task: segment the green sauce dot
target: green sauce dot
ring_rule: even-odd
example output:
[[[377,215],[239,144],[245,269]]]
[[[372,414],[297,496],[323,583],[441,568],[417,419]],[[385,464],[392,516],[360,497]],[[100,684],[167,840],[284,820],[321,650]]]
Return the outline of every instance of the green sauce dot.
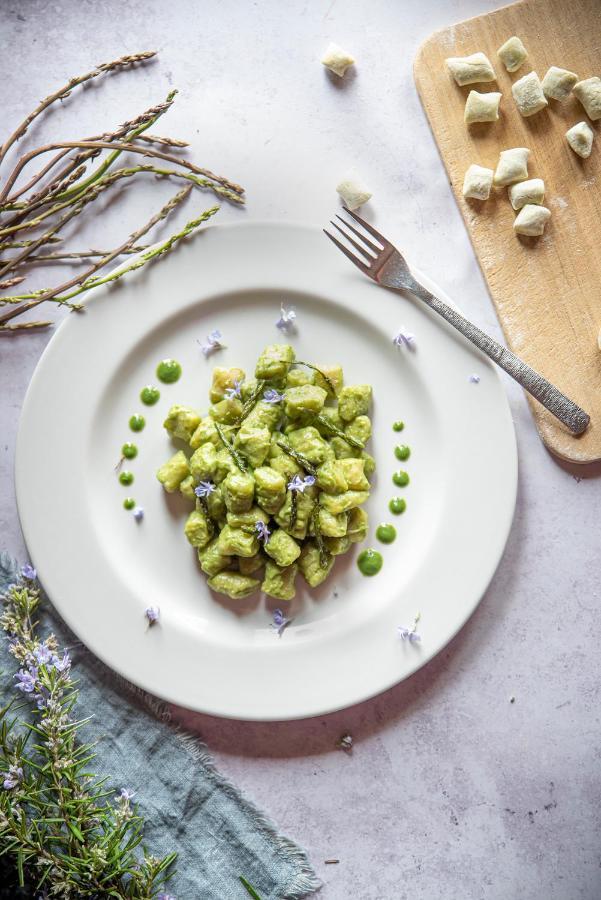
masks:
[[[392,427],[395,432],[399,432],[403,430],[404,428],[404,422],[400,420],[397,420],[399,421],[394,422]]]
[[[392,480],[394,484],[400,487],[404,487],[408,485],[410,480],[408,473],[402,470],[400,470],[392,475]]]
[[[132,431],[137,432],[142,431],[146,423],[144,417],[139,414],[135,414],[130,417],[129,422],[129,426]]]
[[[376,531],[376,536],[382,543],[389,544],[395,540],[396,536],[396,529],[390,524],[382,523],[384,524],[379,525]]]
[[[127,497],[123,502],[123,507],[127,510],[132,510],[135,506],[136,504],[134,499],[130,497]]]
[[[138,450],[135,444],[128,442],[122,446],[122,456],[128,459],[132,459],[136,457],[138,453]]]
[[[406,501],[402,498],[398,497],[394,497],[389,504],[389,511],[395,515],[399,515],[403,513],[406,509]]]
[[[122,471],[119,476],[119,482],[123,485],[127,486],[132,484],[134,480],[134,476],[132,472],[128,471]]]
[[[399,460],[403,461],[407,460],[410,456],[411,452],[409,446],[405,445],[397,445],[394,451],[395,455]]]
[[[180,377],[182,373],[182,367],[175,359],[165,359],[158,364],[156,371],[158,379],[164,383],[169,384],[176,382]]]
[[[383,559],[379,552],[371,548],[362,551],[358,556],[357,563],[359,569],[364,576],[374,576],[382,569]]]
[[[156,388],[150,385],[148,385],[141,390],[140,396],[141,402],[148,406],[153,405],[157,403],[160,397],[160,391]]]

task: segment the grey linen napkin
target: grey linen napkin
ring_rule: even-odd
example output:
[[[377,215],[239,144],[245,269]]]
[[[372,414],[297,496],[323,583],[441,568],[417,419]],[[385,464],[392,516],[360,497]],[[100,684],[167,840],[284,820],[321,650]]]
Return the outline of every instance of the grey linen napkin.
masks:
[[[243,874],[264,900],[297,900],[315,892],[321,886],[302,849],[281,834],[267,818],[216,770],[206,749],[197,739],[170,724],[170,712],[164,704],[115,675],[76,640],[46,599],[40,609],[41,635],[53,631],[62,647],[70,647],[75,676],[79,683],[78,718],[94,715],[84,734],[86,741],[98,741],[95,769],[97,774],[119,779],[111,784],[117,794],[123,787],[136,792],[135,800],[145,821],[145,845],[155,856],[178,851],[177,873],[166,890],[180,900],[248,900],[249,896],[238,877]],[[7,635],[0,634],[0,701],[3,705],[15,696],[13,676],[17,664],[8,652]],[[0,553],[0,593],[18,579],[19,566],[8,553]]]

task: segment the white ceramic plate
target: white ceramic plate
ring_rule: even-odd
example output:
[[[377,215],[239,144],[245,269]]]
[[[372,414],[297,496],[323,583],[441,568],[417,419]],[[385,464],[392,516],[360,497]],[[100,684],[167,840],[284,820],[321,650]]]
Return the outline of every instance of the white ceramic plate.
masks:
[[[458,631],[476,607],[499,562],[511,524],[516,492],[516,450],[511,417],[498,374],[471,346],[414,300],[377,287],[354,269],[317,229],[270,224],[209,228],[169,258],[91,299],[84,315],[71,315],[50,342],[35,372],[23,408],[17,445],[16,480],[19,512],[31,558],[52,601],[76,634],[106,663],[134,683],[167,700],[207,713],[246,719],[288,719],[325,713],[361,701],[404,679],[436,654]],[[379,521],[393,521],[399,534],[395,544],[379,547],[385,559],[381,574],[370,579],[360,575],[355,562],[358,549],[338,562],[326,584],[312,593],[301,586],[290,610],[295,622],[279,638],[270,625],[275,603],[256,597],[237,603],[210,593],[182,531],[189,504],[162,491],[154,473],[174,451],[161,424],[169,406],[177,402],[205,410],[212,366],[238,364],[250,371],[262,346],[283,339],[275,326],[281,302],[296,306],[298,330],[290,339],[301,359],[343,364],[347,383],[370,382],[374,389],[372,450],[377,462],[377,475],[368,507],[372,526],[367,545],[378,546],[373,533]],[[181,381],[161,388],[160,403],[146,409],[138,400],[141,387],[154,382],[157,362],[173,356],[184,366]],[[132,488],[120,486],[114,470],[124,441],[137,443],[140,455],[127,466],[136,476]],[[221,329],[228,348],[205,360],[196,343],[214,328]],[[401,325],[415,334],[415,351],[395,349],[391,340]],[[410,626],[419,610],[421,643],[400,641],[396,626]],[[139,525],[121,505],[128,492],[145,508],[145,519]],[[389,499],[400,492],[407,498],[406,514],[394,518],[387,512]],[[410,472],[411,484],[399,491],[390,479],[399,465]],[[143,411],[147,428],[135,437],[128,429],[129,416]],[[411,459],[401,465],[392,453],[399,438],[411,447]],[[143,610],[160,606],[160,624],[148,630]],[[397,418],[407,423],[400,436],[391,429]]]

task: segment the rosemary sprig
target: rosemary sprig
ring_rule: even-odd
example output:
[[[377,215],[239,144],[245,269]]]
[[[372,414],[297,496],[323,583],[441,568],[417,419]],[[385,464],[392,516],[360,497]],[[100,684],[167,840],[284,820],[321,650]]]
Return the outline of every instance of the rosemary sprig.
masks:
[[[77,691],[68,654],[60,652],[53,634],[42,641],[37,637],[36,613],[41,598],[30,571],[4,594],[0,625],[10,640],[10,651],[20,667],[16,679],[32,703],[12,703],[0,711],[0,769],[4,786],[0,793],[0,852],[12,861],[17,871],[19,884],[47,890],[50,895],[60,897],[110,897],[149,900],[169,879],[177,855],[172,852],[161,858],[138,852],[143,836],[143,821],[132,806],[130,793],[122,791],[118,798],[106,788],[106,781],[89,773],[94,757],[93,745],[78,740],[89,719],[77,719]]]
[[[316,366],[310,363],[299,360],[295,360],[295,361],[292,365],[298,364],[306,367],[312,370],[317,372],[324,380],[328,386],[333,396],[336,396],[336,392],[334,384],[330,378],[320,369]]]
[[[261,897],[244,876],[240,875],[239,879],[246,890],[250,896],[256,900],[261,900]]]
[[[284,440],[276,440],[277,446],[281,448],[284,452],[297,462],[309,474],[313,476],[317,475],[316,467],[301,453],[295,450]]]
[[[238,424],[241,424],[244,419],[248,416],[258,401],[260,396],[263,392],[266,382],[262,380],[258,380],[254,389],[244,403],[242,409],[240,416],[238,420]]]
[[[10,325],[0,325],[0,334],[7,334],[22,331],[35,330],[52,326],[55,324],[51,321],[30,321],[26,322],[17,323]]]
[[[332,435],[342,438],[351,446],[357,449],[363,449],[363,444],[359,441],[351,436],[348,435],[336,426],[325,416],[320,414],[316,416],[314,421],[323,427],[329,430]]]
[[[315,540],[320,556],[320,566],[325,569],[328,567],[330,555],[325,546],[319,520],[319,515],[320,507],[319,503],[315,503],[311,512],[311,518]]]
[[[227,439],[219,423],[215,422],[214,424],[221,442],[232,458],[238,468],[245,474],[248,470],[248,466],[246,462],[234,447]]]

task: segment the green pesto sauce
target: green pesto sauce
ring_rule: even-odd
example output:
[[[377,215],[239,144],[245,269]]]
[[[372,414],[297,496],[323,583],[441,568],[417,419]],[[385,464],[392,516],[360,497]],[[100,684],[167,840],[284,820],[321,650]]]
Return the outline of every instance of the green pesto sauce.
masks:
[[[383,559],[379,552],[371,548],[362,551],[358,556],[357,563],[359,569],[364,576],[374,576],[382,569]]]
[[[402,470],[398,470],[400,471],[393,473],[392,480],[395,485],[399,487],[404,487],[408,485],[410,480],[408,473]]]
[[[134,476],[132,472],[128,471],[122,471],[119,475],[119,482],[123,485],[127,486],[132,484],[134,480]]]
[[[127,459],[132,459],[136,457],[138,453],[138,449],[136,445],[132,443],[128,442],[122,445],[122,456]]]
[[[140,393],[140,399],[146,406],[151,406],[157,403],[160,397],[160,391],[153,386],[149,385],[144,387]]]
[[[403,513],[406,509],[406,502],[403,498],[397,497],[393,497],[389,503],[389,511],[395,515],[399,515]]]
[[[127,497],[123,502],[123,507],[127,510],[132,510],[135,506],[136,504],[134,499],[130,497]]]
[[[409,446],[405,445],[397,445],[394,451],[395,455],[399,460],[403,461],[407,460],[410,456],[411,452]]]
[[[404,422],[400,420],[394,422],[392,427],[395,432],[399,432],[403,430],[404,428]]]
[[[139,414],[135,414],[130,417],[129,422],[129,426],[132,431],[137,432],[142,431],[146,423],[145,417]]]
[[[156,374],[159,380],[166,384],[176,383],[182,374],[182,367],[175,359],[165,359],[159,363],[156,370]]]
[[[396,530],[393,525],[385,523],[381,523],[376,530],[376,536],[382,543],[389,544],[395,540],[396,536]]]

